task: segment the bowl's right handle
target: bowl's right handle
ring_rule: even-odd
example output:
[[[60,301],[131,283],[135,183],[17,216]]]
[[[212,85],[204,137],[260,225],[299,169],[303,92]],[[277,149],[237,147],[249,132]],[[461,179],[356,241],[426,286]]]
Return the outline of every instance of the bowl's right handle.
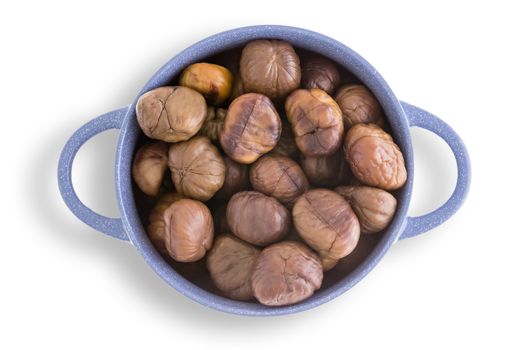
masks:
[[[468,193],[471,179],[471,169],[470,162],[467,150],[463,142],[459,136],[450,126],[440,119],[429,112],[407,103],[401,102],[403,108],[409,120],[410,126],[421,127],[434,133],[443,139],[448,144],[452,151],[456,160],[457,168],[457,181],[454,191],[449,199],[439,208],[427,214],[416,217],[408,217],[406,227],[399,239],[405,239],[428,231],[438,226],[450,218],[462,205]]]

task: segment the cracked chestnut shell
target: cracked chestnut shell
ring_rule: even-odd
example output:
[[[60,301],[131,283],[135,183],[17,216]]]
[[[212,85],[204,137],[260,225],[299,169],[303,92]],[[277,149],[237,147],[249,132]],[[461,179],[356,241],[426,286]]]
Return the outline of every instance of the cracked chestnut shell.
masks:
[[[270,99],[264,95],[252,93],[248,93],[236,98],[230,105],[223,125],[223,129],[219,139],[224,152],[231,158],[240,163],[247,164],[251,164],[262,155],[271,151],[278,142],[281,132],[281,120]]]
[[[345,128],[347,129],[358,123],[374,123],[382,127],[385,125],[382,109],[379,103],[373,94],[364,85],[356,84],[352,85],[346,85],[340,88],[337,93],[335,99],[341,109],[343,116]]]
[[[351,253],[357,245],[360,234],[360,229],[358,219],[348,203],[342,196],[333,191],[325,189],[314,189],[307,192],[297,199],[293,208],[293,222],[299,234],[308,245],[320,254],[321,258],[339,259]]]
[[[283,238],[288,232],[290,226],[291,220],[289,211],[280,203],[274,198],[255,191],[244,191],[236,193],[230,200],[227,207],[227,223],[233,234],[247,242],[260,246],[264,246],[279,240]]]
[[[345,139],[344,146],[345,157],[355,177],[364,184],[388,190],[394,190],[401,187],[406,183],[407,175],[403,156],[399,148],[395,143],[390,135],[374,124],[355,124],[348,132]]]
[[[250,182],[255,190],[275,198],[286,206],[290,205],[303,193],[310,187],[308,181],[302,170],[297,163],[290,159],[282,156],[272,155],[265,155],[258,160],[252,166],[250,170]]]
[[[170,146],[169,153],[169,167],[171,172],[172,180],[178,193],[186,197],[197,199],[203,201],[210,199],[223,186],[225,175],[225,164],[217,148],[210,141],[207,137],[199,136],[187,141],[177,143]]]
[[[247,165],[238,163],[228,157],[224,157],[223,160],[225,164],[225,178],[224,183],[220,190],[216,193],[216,197],[222,199],[228,199],[234,194],[241,191],[246,190],[249,186],[249,168]]]
[[[199,132],[199,135],[205,136],[209,138],[209,139],[213,141],[217,141],[221,132],[222,132],[224,121],[227,111],[226,109],[211,107],[207,107],[207,114],[206,119],[202,127]]]
[[[323,270],[318,256],[305,245],[301,243],[289,241],[284,241],[272,245],[264,249],[257,258],[253,271],[251,282],[255,298],[262,304],[270,306],[277,306],[293,304],[304,300],[312,296],[315,291],[320,288],[323,278]]]
[[[206,102],[203,96],[195,90],[186,87],[178,86],[167,86],[165,87],[160,87],[145,93],[138,100],[136,107],[137,120],[145,135],[151,138],[161,140],[172,143],[187,140],[197,133],[205,121],[207,110]]]
[[[135,182],[142,192],[150,196],[154,196],[158,195],[166,171],[168,166],[168,145],[160,140],[155,142],[150,142],[145,144],[138,149],[134,158],[132,169],[132,175]]]
[[[214,228],[212,216],[208,208],[202,202],[190,199],[182,199],[174,201],[164,212],[165,232],[165,242],[166,248],[170,256],[175,260],[181,262],[192,262],[201,259],[212,246],[214,233]]]
[[[156,249],[165,257],[170,257],[166,247],[165,242],[165,230],[164,213],[170,205],[174,202],[183,198],[181,195],[171,192],[173,193],[168,193],[160,197],[160,198],[151,211],[148,219],[149,223],[147,229],[148,236]]]
[[[307,89],[316,88],[323,90],[329,94],[333,93],[335,89],[339,84],[340,78],[339,72],[336,66],[332,61],[320,56],[310,56],[302,62],[302,87]]]
[[[251,278],[254,264],[260,252],[257,248],[229,234],[223,234],[216,238],[212,247],[207,256],[206,265],[212,280],[219,290],[232,299],[245,301],[253,298],[253,292],[251,284]]]
[[[328,156],[334,153],[340,146],[342,142],[344,129],[341,111],[336,102],[325,92],[319,89],[301,89],[295,91],[287,97],[285,104],[286,114],[294,132],[296,143],[300,151],[305,155],[315,157]]]
[[[343,196],[348,202],[359,219],[362,233],[375,233],[384,230],[390,223],[396,211],[397,201],[395,197],[388,192],[378,188],[363,186],[341,186],[334,189],[335,191]]]
[[[279,40],[256,40],[247,44],[242,51],[240,63],[240,73],[244,88],[244,91],[260,93],[265,95],[272,99],[278,99],[284,97],[299,87],[301,79],[301,70],[299,58],[292,46],[287,42]]]
[[[345,161],[342,149],[331,155],[324,157],[311,157],[303,155],[301,156],[300,163],[303,170],[310,183],[319,187],[328,187],[332,188],[342,184],[351,178],[351,173],[349,168]]]
[[[187,67],[182,73],[180,77],[179,84],[193,89],[201,93],[211,105],[219,105],[229,98],[232,92],[233,76],[231,72],[226,68],[217,64],[205,63],[194,63]]]

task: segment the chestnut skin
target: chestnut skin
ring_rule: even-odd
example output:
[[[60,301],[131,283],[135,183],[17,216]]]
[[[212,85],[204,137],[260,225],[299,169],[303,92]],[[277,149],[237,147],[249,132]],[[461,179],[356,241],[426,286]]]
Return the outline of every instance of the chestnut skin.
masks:
[[[274,198],[255,191],[243,191],[235,194],[228,203],[226,216],[228,225],[234,235],[249,243],[260,246],[264,246],[282,239],[288,232],[291,221],[290,214],[288,210]]]
[[[335,191],[343,196],[348,202],[357,216],[359,220],[361,228],[361,232],[366,234],[379,232],[387,228],[395,213],[397,204],[396,198],[388,192],[381,189],[367,186],[341,186],[334,189]]]
[[[222,234],[214,240],[213,246],[207,255],[206,265],[212,280],[219,290],[226,296],[232,299],[244,301],[253,299],[253,292],[251,284],[251,279],[253,267],[260,252],[259,249],[229,234]]]
[[[205,63],[194,63],[187,67],[182,73],[180,77],[179,84],[193,89],[203,94],[207,101],[213,105],[219,105],[229,98],[232,92],[233,80],[233,74],[226,68],[217,64]]]
[[[346,129],[358,123],[374,123],[382,127],[385,125],[382,108],[373,94],[364,85],[356,84],[346,85],[340,88],[337,93],[335,99],[340,107],[343,114],[344,124]]]
[[[164,195],[160,197],[160,198],[151,211],[149,217],[147,231],[149,237],[152,243],[158,252],[165,257],[170,257],[166,247],[165,242],[165,228],[164,215],[165,211],[169,208],[172,203],[183,198],[181,195],[172,192]]]
[[[364,184],[375,187],[387,190],[394,190],[400,188],[405,184],[407,177],[407,172],[405,166],[404,158],[399,148],[395,143],[390,135],[374,124],[355,124],[348,132],[345,139],[344,148],[345,157],[355,177]]]
[[[228,199],[234,194],[241,191],[248,189],[250,185],[249,180],[249,168],[247,165],[238,163],[228,157],[224,157],[223,159],[225,166],[225,178],[224,183],[220,190],[216,193],[215,197],[221,199]]]
[[[264,95],[252,93],[248,93],[240,96],[230,103],[219,139],[224,152],[231,158],[239,163],[250,164],[257,160],[260,156],[272,150],[279,140],[281,132],[281,120],[270,99]]]
[[[223,186],[225,175],[225,164],[217,148],[210,141],[207,137],[198,136],[186,141],[170,145],[169,154],[169,167],[171,171],[172,180],[178,193],[182,194],[183,196],[200,200],[205,201],[213,197],[216,192]]]
[[[287,97],[285,104],[286,115],[293,129],[297,146],[304,155],[315,157],[328,156],[336,152],[342,142],[344,129],[341,110],[335,101],[325,92],[319,89],[300,89],[295,91]]]
[[[331,95],[339,84],[340,80],[339,72],[335,64],[331,61],[321,56],[314,55],[306,58],[302,63],[302,79],[301,86],[306,89],[317,88],[322,90]]]
[[[221,132],[222,132],[224,121],[227,111],[226,109],[212,107],[208,107],[206,119],[202,127],[199,132],[199,135],[205,136],[209,138],[209,139],[213,141],[217,141]]]
[[[265,95],[272,99],[276,99],[283,98],[291,92],[299,87],[301,79],[301,68],[299,58],[294,49],[290,44],[284,41],[276,40],[256,40],[247,44],[242,51],[240,63],[240,75],[243,83],[244,91],[260,93]]]
[[[255,190],[275,198],[286,206],[290,205],[303,193],[310,187],[307,179],[301,168],[297,163],[290,159],[282,156],[272,155],[266,155],[258,159],[252,166],[250,170],[250,182]]]
[[[207,206],[199,201],[184,198],[174,202],[164,211],[165,235],[165,242],[166,248],[169,254],[175,261],[182,262],[192,262],[201,259],[211,247],[213,242],[214,232],[213,218]]]
[[[157,196],[161,187],[164,176],[168,166],[168,145],[161,141],[157,141],[144,144],[138,149],[135,155],[132,167],[132,175],[135,182],[142,192],[150,196]]]
[[[272,245],[266,248],[261,252],[256,260],[251,279],[251,283],[255,298],[261,303],[268,306],[278,306],[294,304],[309,298],[321,286],[323,278],[323,271],[319,257],[305,245],[299,242],[283,241]]]
[[[360,234],[360,227],[357,217],[345,199],[340,195],[333,191],[325,189],[313,189],[305,193],[297,199],[293,208],[293,222],[296,229],[300,235],[308,245],[319,253],[322,258],[339,259],[351,253],[357,245]]]
[[[178,86],[167,86],[160,87],[145,93],[139,99],[136,106],[137,122],[147,137],[172,143],[187,140],[197,133],[202,126],[205,120],[207,112],[206,102],[203,96],[195,90],[186,87]]]
[[[349,168],[344,158],[343,150],[339,150],[332,155],[324,157],[311,157],[303,155],[301,156],[300,163],[303,170],[310,183],[319,187],[327,187],[332,188],[343,184],[350,180],[352,176]]]

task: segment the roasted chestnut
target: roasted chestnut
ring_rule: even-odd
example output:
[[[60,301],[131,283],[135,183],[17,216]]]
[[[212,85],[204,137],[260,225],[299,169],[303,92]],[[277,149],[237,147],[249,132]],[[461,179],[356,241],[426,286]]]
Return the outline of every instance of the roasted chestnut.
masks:
[[[379,103],[373,94],[364,85],[356,84],[351,85],[346,85],[340,88],[337,93],[335,99],[343,114],[344,124],[346,129],[358,123],[374,123],[382,127],[385,125],[382,109]]]
[[[331,61],[321,56],[308,56],[302,63],[302,81],[301,83],[302,87],[307,89],[316,88],[323,90],[331,95],[339,84],[340,80],[339,72],[335,64]]]
[[[318,252],[322,258],[339,259],[351,253],[356,246],[358,242],[360,234],[360,229],[358,219],[350,206],[342,196],[333,191],[325,189],[315,189],[308,191],[298,198],[294,205],[292,214],[294,225],[300,235],[308,245]]]
[[[176,86],[167,86],[165,87],[160,87],[145,93],[139,99],[136,106],[137,121],[144,133],[150,138],[162,140],[168,142],[177,142],[187,140],[197,133],[203,124],[205,120],[207,112],[206,102],[203,96],[195,90],[186,87]]]
[[[208,102],[213,105],[219,105],[229,98],[232,92],[233,76],[231,72],[226,68],[217,64],[205,63],[196,63],[187,67],[182,73],[180,77],[179,84],[193,89],[203,94]]]
[[[217,141],[221,132],[222,132],[224,121],[227,111],[226,109],[212,107],[208,107],[206,119],[199,133],[199,134],[207,137],[213,141]]]
[[[132,175],[135,182],[137,184],[141,191],[150,196],[154,196],[158,195],[164,176],[168,166],[168,145],[161,141],[147,143],[140,147],[135,155],[132,170]]]
[[[230,105],[226,117],[224,121],[223,130],[220,136],[220,143],[225,153],[231,158],[239,163],[248,164],[252,163],[262,155],[270,151],[278,142],[281,132],[281,120],[270,99],[264,95],[252,93],[248,93],[236,98]]]
[[[260,252],[257,248],[229,234],[223,234],[216,238],[212,248],[208,253],[206,262],[207,268],[214,283],[227,297],[237,300],[249,300],[253,298],[253,292],[251,284],[251,278],[254,264]]]
[[[186,197],[197,199],[203,201],[210,199],[223,186],[225,175],[225,164],[217,148],[210,141],[207,137],[198,136],[186,141],[177,143],[170,146],[169,153],[169,167],[171,171],[172,180],[178,193]]]
[[[249,181],[249,169],[247,165],[238,163],[234,161],[228,157],[224,157],[223,159],[225,166],[225,178],[224,183],[220,190],[216,193],[215,197],[221,199],[228,199],[234,194],[241,191],[248,189],[250,184]]]
[[[255,162],[250,169],[250,182],[255,190],[275,198],[286,206],[293,204],[297,197],[306,191],[309,187],[308,181],[302,170],[297,163],[290,159],[282,156],[272,155],[265,155]]]
[[[252,287],[255,297],[260,303],[270,306],[277,306],[293,304],[304,300],[310,297],[316,290],[320,288],[323,278],[323,270],[318,256],[305,245],[301,243],[289,241],[284,241],[272,245],[264,249],[259,255],[255,263],[251,280]]]
[[[352,178],[350,169],[346,163],[344,157],[342,150],[338,150],[332,155],[324,157],[311,157],[302,155],[300,161],[301,166],[310,183],[316,186],[333,188],[334,187],[345,183]]]
[[[401,187],[406,183],[407,175],[403,156],[399,148],[395,143],[390,135],[374,124],[355,124],[348,132],[345,139],[344,147],[345,157],[353,173],[358,180],[365,184],[387,190],[394,190]]]
[[[299,58],[291,45],[285,41],[275,40],[256,40],[247,44],[243,49],[240,62],[240,73],[244,88],[244,91],[260,93],[265,95],[272,99],[276,99],[283,98],[291,92],[299,87],[301,79],[301,70]]]
[[[165,243],[165,227],[164,214],[167,209],[174,201],[184,198],[180,195],[173,192],[172,193],[168,193],[162,196],[161,197],[151,211],[149,217],[147,231],[149,237],[152,243],[159,253],[166,257],[170,257],[169,256]]]
[[[342,142],[344,128],[341,111],[336,102],[325,92],[319,89],[301,89],[295,91],[286,98],[285,107],[287,117],[292,126],[298,148],[304,155],[316,157],[328,156],[334,153],[340,146]]]
[[[363,186],[341,186],[334,189],[335,191],[343,196],[349,203],[359,220],[362,233],[375,233],[384,230],[390,223],[396,211],[397,202],[394,196],[388,192],[378,188]]]
[[[227,209],[227,219],[228,225],[233,234],[247,242],[260,246],[264,246],[279,240],[283,238],[288,232],[291,220],[289,211],[274,198],[255,191],[243,191],[236,194],[230,199]]]
[[[175,260],[181,262],[192,262],[201,259],[211,247],[213,242],[214,232],[213,218],[208,208],[202,202],[190,199],[180,199],[172,203],[164,212],[165,230],[165,242],[166,248],[170,256]]]

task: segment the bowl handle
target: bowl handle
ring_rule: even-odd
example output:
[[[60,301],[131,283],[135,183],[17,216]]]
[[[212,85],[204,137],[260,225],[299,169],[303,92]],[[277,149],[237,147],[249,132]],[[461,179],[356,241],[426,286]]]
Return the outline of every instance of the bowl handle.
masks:
[[[440,119],[432,114],[417,107],[404,102],[400,102],[408,118],[410,126],[421,127],[434,133],[443,139],[448,144],[452,151],[456,160],[457,168],[457,181],[454,191],[449,199],[439,208],[427,214],[416,217],[408,217],[406,226],[404,232],[401,234],[400,239],[408,238],[428,231],[438,226],[450,218],[462,205],[468,193],[471,179],[471,169],[470,162],[467,150],[463,142],[459,136],[450,126]]]
[[[72,180],[72,165],[76,155],[81,146],[90,139],[100,133],[110,129],[120,129],[124,117],[129,107],[125,107],[102,115],[88,122],[81,127],[69,138],[62,151],[59,159],[58,168],[58,184],[60,193],[64,201],[67,206],[75,216],[88,225],[101,232],[113,237],[123,240],[129,240],[123,228],[122,222],[120,218],[110,218],[96,213],[83,204],[78,197],[73,187]]]

